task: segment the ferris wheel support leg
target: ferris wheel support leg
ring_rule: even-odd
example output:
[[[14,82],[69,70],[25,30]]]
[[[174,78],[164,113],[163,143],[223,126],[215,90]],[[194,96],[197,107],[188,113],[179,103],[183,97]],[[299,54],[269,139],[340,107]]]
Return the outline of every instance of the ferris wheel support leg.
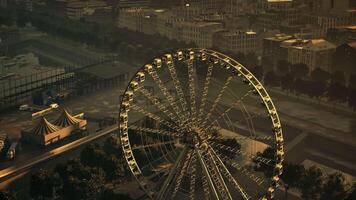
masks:
[[[183,159],[187,152],[188,148],[189,147],[185,146],[179,156],[176,163],[175,164],[172,169],[171,169],[169,174],[162,187],[158,193],[156,200],[160,200],[164,199],[164,195],[168,189],[172,182],[174,177],[177,173],[178,168],[179,169],[182,164]]]

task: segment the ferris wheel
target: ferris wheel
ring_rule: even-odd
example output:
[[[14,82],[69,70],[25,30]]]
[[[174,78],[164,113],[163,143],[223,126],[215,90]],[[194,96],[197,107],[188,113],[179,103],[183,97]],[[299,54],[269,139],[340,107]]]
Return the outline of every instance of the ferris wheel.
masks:
[[[129,83],[121,99],[119,119],[119,134],[125,158],[129,168],[142,189],[150,199],[262,199],[272,199],[282,171],[282,164],[284,155],[282,130],[277,111],[269,95],[263,86],[250,71],[233,59],[221,53],[206,49],[184,49],[153,59],[151,63],[146,64],[138,70]],[[266,176],[257,168],[262,165],[272,168],[271,176]],[[262,151],[272,146],[274,157],[270,158],[263,157]]]

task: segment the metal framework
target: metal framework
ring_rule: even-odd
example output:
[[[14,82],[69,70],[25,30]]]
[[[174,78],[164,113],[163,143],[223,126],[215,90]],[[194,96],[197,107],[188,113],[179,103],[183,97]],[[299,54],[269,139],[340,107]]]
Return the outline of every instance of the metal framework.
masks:
[[[222,200],[241,199],[245,200],[254,199],[273,199],[275,189],[278,185],[281,173],[284,153],[283,148],[283,137],[281,123],[276,109],[271,98],[263,86],[252,73],[235,60],[221,53],[206,49],[185,49],[153,59],[151,63],[146,64],[138,70],[129,83],[121,100],[119,118],[119,134],[125,158],[131,171],[143,190],[150,199],[213,199]],[[272,129],[257,132],[253,121],[265,117],[270,118]],[[256,155],[258,145],[264,148],[270,146],[275,149],[275,158],[266,158]],[[273,178],[265,178],[261,172],[254,170],[253,166],[263,164],[271,166],[273,170]],[[258,108],[267,112],[266,116],[251,114],[248,108],[255,105],[253,101],[263,105]],[[137,116],[155,121],[147,127],[142,123],[137,124]],[[228,141],[234,140],[239,146],[231,146]],[[154,91],[148,91],[145,86],[153,87]],[[258,97],[250,97],[253,93]],[[220,86],[214,83],[220,81]],[[132,115],[135,120],[130,121]],[[137,137],[140,133],[141,139]]]

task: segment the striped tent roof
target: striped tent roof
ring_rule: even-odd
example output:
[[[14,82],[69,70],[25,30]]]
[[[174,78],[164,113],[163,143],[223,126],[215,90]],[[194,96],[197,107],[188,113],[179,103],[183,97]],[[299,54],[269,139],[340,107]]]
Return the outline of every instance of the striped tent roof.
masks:
[[[61,129],[59,127],[54,125],[49,122],[48,122],[46,118],[42,116],[39,122],[36,127],[33,128],[31,132],[36,135],[46,135],[57,131]]]
[[[60,127],[66,127],[80,122],[81,120],[76,118],[72,116],[71,116],[64,108],[62,113],[57,120],[55,120],[53,124]]]

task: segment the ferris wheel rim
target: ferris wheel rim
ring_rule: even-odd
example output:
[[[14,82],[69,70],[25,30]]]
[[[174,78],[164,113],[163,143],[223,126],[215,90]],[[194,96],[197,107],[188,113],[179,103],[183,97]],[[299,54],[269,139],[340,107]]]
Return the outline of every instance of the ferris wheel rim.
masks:
[[[278,174],[280,174],[282,169],[282,164],[284,152],[283,149],[283,135],[280,120],[276,109],[271,98],[266,90],[263,86],[253,74],[241,64],[237,61],[226,55],[213,50],[197,48],[193,48],[189,49],[183,49],[173,53],[173,55],[177,55],[177,52],[184,52],[188,57],[190,52],[196,53],[201,55],[204,54],[210,58],[214,58],[218,62],[224,63],[228,67],[233,69],[233,73],[236,73],[236,75],[241,76],[254,88],[254,92],[258,94],[267,110],[273,126],[272,130],[275,136],[275,140],[277,148],[276,150],[276,154],[280,155],[280,160],[276,162],[276,167],[278,164],[278,170],[274,172],[274,175],[271,180],[271,184],[268,188],[267,195],[263,196],[262,199],[274,196],[273,195],[274,189],[276,186],[272,185],[273,184],[277,185],[279,180]],[[128,127],[129,127],[128,122],[122,119],[123,113],[129,114],[127,112],[123,112],[122,109],[123,103],[125,103],[125,95],[127,95],[135,92],[130,88],[132,83],[137,81],[137,75],[141,72],[145,72],[145,68],[148,64],[144,64],[135,74],[130,81],[120,101],[119,124],[119,134],[126,161],[133,175],[142,188],[150,198],[154,198],[152,192],[147,185],[148,184],[141,170],[134,157],[133,149],[129,140]],[[159,58],[163,62],[164,56],[169,55],[173,56],[170,54],[166,54]],[[156,60],[148,65],[155,65]],[[178,134],[177,137],[181,137]]]

